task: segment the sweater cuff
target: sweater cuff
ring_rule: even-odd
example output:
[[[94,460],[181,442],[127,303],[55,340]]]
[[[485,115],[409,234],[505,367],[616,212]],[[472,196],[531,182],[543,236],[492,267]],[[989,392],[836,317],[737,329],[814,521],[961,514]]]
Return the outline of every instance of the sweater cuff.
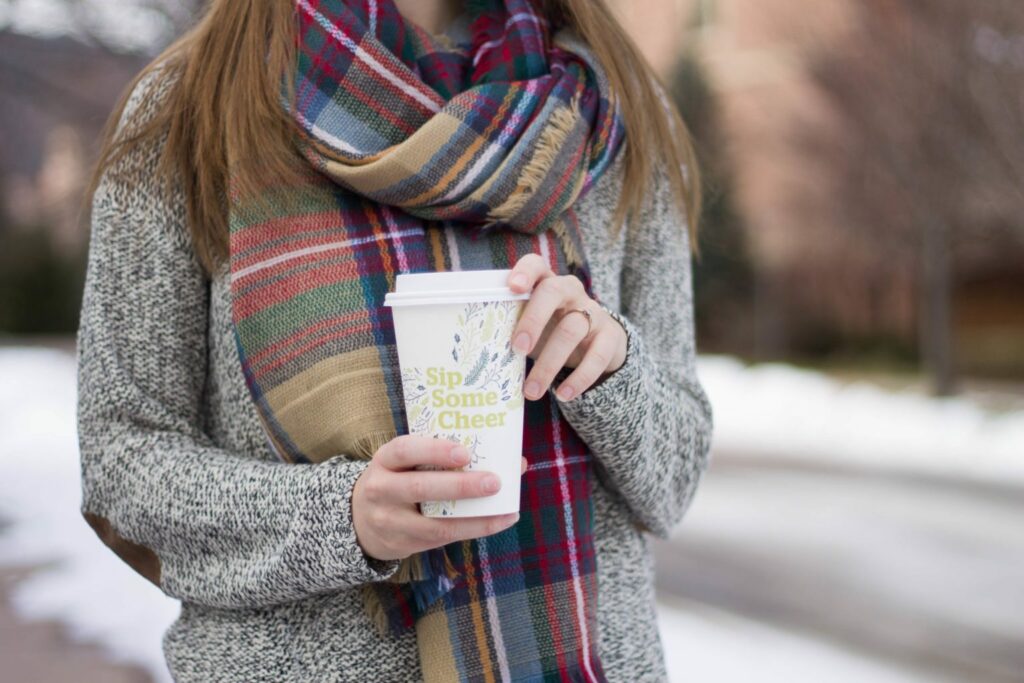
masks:
[[[561,400],[555,392],[562,381],[572,372],[573,368],[563,368],[557,375],[549,390],[568,419],[579,416],[592,416],[601,411],[607,411],[611,406],[628,413],[635,410],[644,386],[644,374],[646,370],[646,352],[640,332],[624,315],[601,304],[602,308],[625,329],[627,337],[626,357],[622,365],[612,373],[606,375],[588,388],[581,394],[566,401]],[[607,415],[607,419],[614,421],[618,419],[618,415]],[[633,421],[627,418],[626,423]]]
[[[352,494],[356,481],[369,464],[367,460],[353,460],[343,456],[338,456],[321,464],[329,475],[323,493],[326,512],[324,526],[320,531],[327,540],[329,556],[332,560],[339,578],[344,577],[344,583],[354,584],[387,580],[396,572],[400,564],[399,560],[380,560],[367,555],[359,545],[352,518]]]

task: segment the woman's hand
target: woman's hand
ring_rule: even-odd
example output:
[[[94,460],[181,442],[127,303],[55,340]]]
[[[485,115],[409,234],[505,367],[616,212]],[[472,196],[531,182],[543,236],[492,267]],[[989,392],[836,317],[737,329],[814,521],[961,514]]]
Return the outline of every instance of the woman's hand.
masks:
[[[413,468],[423,465],[445,468],[456,468],[466,465],[470,458],[467,449],[448,440],[420,435],[400,435],[380,447],[356,482],[352,494],[352,516],[358,543],[368,556],[381,560],[401,559],[415,553],[457,541],[488,536],[512,526],[519,518],[518,513],[495,516],[439,519],[422,516],[417,506],[418,502],[483,497],[499,491],[500,481],[496,474],[484,471],[418,471]],[[521,474],[526,472],[527,460],[522,458]]]
[[[624,328],[587,294],[580,279],[572,275],[557,276],[539,254],[527,254],[519,260],[509,276],[508,286],[517,293],[534,290],[513,333],[513,349],[533,357],[535,362],[525,382],[524,395],[532,401],[543,396],[558,372],[564,367],[576,368],[560,384],[555,393],[565,402],[581,394],[605,375],[614,372],[625,362],[628,340]],[[590,311],[592,322],[589,334],[586,316],[578,313],[568,314],[573,308]]]

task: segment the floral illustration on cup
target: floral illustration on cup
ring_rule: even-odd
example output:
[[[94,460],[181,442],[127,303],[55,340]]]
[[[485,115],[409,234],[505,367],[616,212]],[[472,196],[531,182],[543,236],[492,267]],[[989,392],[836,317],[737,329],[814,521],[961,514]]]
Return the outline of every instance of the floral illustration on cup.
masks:
[[[459,469],[472,471],[481,461],[479,433],[451,429],[451,408],[460,405],[472,396],[485,396],[506,413],[519,409],[523,404],[522,388],[525,362],[516,362],[517,356],[511,345],[511,335],[521,310],[522,301],[468,303],[459,315],[449,354],[452,360],[443,367],[414,367],[402,369],[402,383],[410,433],[430,435],[464,444],[471,454],[470,463]],[[421,511],[428,516],[452,516],[457,500],[421,502]]]

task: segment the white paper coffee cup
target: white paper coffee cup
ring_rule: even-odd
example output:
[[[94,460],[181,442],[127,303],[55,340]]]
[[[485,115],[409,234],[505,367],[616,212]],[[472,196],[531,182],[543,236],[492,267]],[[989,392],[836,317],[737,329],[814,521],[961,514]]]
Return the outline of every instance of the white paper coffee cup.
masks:
[[[519,511],[524,409],[522,392],[526,359],[511,348],[511,336],[530,293],[515,294],[506,284],[510,269],[403,274],[397,275],[395,290],[385,296],[385,305],[391,307],[402,379],[406,414],[410,433],[443,438],[465,445],[471,454],[470,464],[461,469],[495,472],[502,482],[498,493],[483,498],[422,502],[419,509],[427,517],[466,517],[504,514]]]

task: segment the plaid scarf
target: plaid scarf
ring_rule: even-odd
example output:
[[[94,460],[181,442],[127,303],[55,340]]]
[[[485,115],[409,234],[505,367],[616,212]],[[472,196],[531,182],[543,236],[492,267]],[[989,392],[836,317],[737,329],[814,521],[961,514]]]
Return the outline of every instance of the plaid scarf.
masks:
[[[281,100],[296,123],[296,144],[307,163],[297,184],[269,187],[259,199],[244,199],[230,192],[230,270],[234,327],[245,378],[270,441],[283,461],[295,463],[321,462],[338,455],[369,459],[383,443],[408,430],[391,314],[382,304],[398,273],[507,268],[528,252],[543,254],[557,274],[576,274],[593,297],[579,226],[571,205],[601,177],[620,147],[624,130],[605,78],[591,52],[568,29],[554,33],[528,0],[466,0],[471,37],[463,43],[431,35],[402,18],[391,0],[296,0],[298,50],[294,97]],[[525,405],[524,454],[531,465],[523,480],[520,521],[505,532],[407,557],[393,579],[363,585],[367,608],[384,634],[415,629],[425,681],[605,681],[596,650],[596,571],[588,477],[593,458],[549,395]]]

